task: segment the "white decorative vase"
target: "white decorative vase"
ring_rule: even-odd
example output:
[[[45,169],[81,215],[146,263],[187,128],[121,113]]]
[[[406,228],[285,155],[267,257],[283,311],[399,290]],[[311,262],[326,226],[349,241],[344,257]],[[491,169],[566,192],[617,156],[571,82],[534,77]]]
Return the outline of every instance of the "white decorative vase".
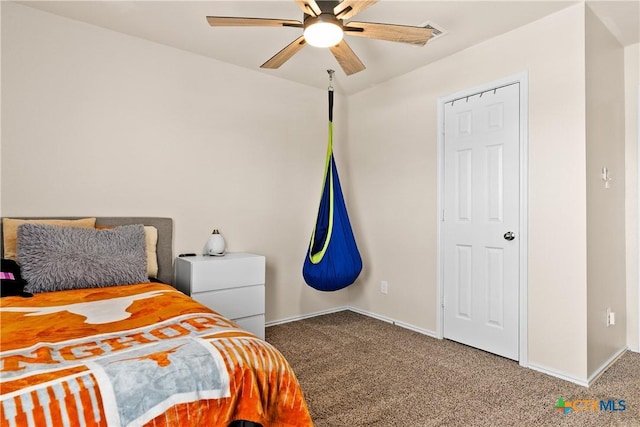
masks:
[[[214,229],[205,246],[203,251],[204,255],[219,256],[225,255],[226,247],[226,243],[223,237],[216,228]]]

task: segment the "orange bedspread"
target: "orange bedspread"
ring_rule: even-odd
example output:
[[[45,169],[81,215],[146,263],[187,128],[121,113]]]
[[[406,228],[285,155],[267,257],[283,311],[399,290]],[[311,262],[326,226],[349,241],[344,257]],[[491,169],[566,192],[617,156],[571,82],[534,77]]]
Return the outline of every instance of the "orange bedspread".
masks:
[[[5,297],[1,299],[0,375],[0,426],[226,426],[234,420],[254,421],[265,426],[312,426],[306,404],[294,373],[282,355],[271,345],[240,329],[233,323],[167,285],[149,283],[134,285],[36,294],[33,298]]]

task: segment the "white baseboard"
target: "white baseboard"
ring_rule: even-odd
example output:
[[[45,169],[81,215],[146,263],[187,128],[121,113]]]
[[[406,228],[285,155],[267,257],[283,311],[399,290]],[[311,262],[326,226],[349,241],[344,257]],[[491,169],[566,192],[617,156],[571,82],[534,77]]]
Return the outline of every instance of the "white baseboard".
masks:
[[[568,374],[546,367],[529,363],[528,367],[539,372],[586,387],[590,387],[607,369],[627,351],[626,345],[605,362],[591,375],[587,379],[578,378]]]
[[[347,309],[354,312],[370,317],[389,323],[396,325],[409,330],[438,339],[437,333],[432,331],[417,327],[413,325],[403,322],[384,316],[383,316],[353,307],[349,306]]]
[[[589,387],[589,383],[587,379],[578,378],[568,374],[546,367],[530,363],[529,362],[528,368],[542,373],[551,376],[585,387]]]
[[[588,381],[589,386],[594,383],[607,369],[627,351],[627,347],[625,346],[618,351],[598,368],[597,368],[593,374],[589,376]]]
[[[346,310],[351,309],[347,306],[342,306],[315,312],[302,315],[289,317],[272,321],[265,322],[265,327],[268,327],[287,323],[301,320],[318,316],[329,314]]]
[[[400,321],[363,310],[350,306],[342,306],[298,316],[294,316],[273,321],[266,322],[265,327],[273,326],[301,320],[323,315],[347,310],[386,322],[386,323],[390,323],[415,332],[435,338],[438,338],[437,333]]]

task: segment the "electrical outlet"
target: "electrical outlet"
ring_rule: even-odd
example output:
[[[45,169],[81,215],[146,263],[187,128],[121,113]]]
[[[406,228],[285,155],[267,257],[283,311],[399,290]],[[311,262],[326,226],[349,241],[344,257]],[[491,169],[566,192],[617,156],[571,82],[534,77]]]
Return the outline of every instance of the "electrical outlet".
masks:
[[[386,294],[388,293],[388,282],[383,280],[382,282],[381,280],[381,285],[380,289],[381,293]]]

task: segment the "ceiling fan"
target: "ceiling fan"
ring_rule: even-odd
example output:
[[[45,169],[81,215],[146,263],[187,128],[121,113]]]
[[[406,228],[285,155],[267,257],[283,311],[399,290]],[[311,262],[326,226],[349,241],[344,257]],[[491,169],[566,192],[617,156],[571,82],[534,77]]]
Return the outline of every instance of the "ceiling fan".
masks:
[[[263,64],[260,68],[277,69],[298,52],[307,44],[319,47],[328,47],[346,74],[350,75],[364,70],[365,66],[343,38],[343,34],[361,37],[420,45],[424,45],[429,39],[433,30],[431,28],[366,22],[346,21],[379,1],[377,0],[352,0],[334,1],[294,0],[304,14],[303,21],[279,19],[236,17],[207,16],[208,23],[212,26],[250,26],[273,27],[292,27],[304,29],[303,34]]]

